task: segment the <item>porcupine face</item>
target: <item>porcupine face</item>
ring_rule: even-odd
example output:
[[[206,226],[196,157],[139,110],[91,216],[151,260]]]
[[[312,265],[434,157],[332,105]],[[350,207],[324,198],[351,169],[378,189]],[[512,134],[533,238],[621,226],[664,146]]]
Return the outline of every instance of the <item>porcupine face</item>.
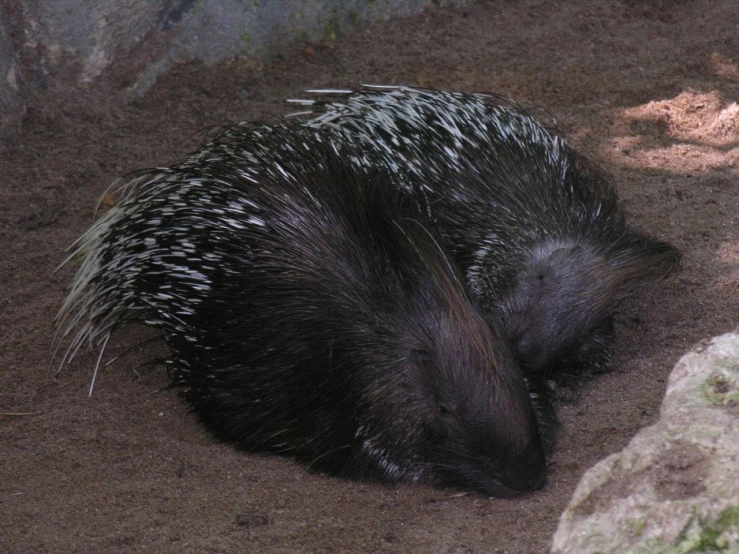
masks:
[[[549,379],[556,379],[572,374],[582,374],[605,367],[610,359],[613,349],[612,311],[615,307],[615,299],[608,283],[609,271],[607,258],[583,245],[554,241],[536,248],[528,266],[520,273],[516,283],[507,290],[503,300],[506,333],[518,354],[518,361],[528,375]]]
[[[390,371],[375,374],[377,378],[366,386],[360,401],[366,404],[358,428],[359,443],[347,466],[355,477],[431,482],[475,490],[494,496],[512,496],[542,487],[547,468],[540,444],[536,420],[525,385],[510,361],[511,354],[489,333],[484,322],[475,330],[461,323],[456,315],[439,318],[430,312],[423,321],[415,317],[415,338],[397,351],[395,367]],[[470,332],[477,334],[484,344],[470,339]]]
[[[536,421],[525,386],[512,362],[512,354],[505,343],[488,332],[481,320],[478,330],[469,325],[462,327],[458,319],[445,318],[438,323],[434,346],[412,352],[412,377],[425,393],[428,404],[428,415],[424,426],[427,430],[427,443],[424,448],[438,481],[481,491],[492,496],[510,496],[541,487],[545,481],[546,466],[539,439]]]

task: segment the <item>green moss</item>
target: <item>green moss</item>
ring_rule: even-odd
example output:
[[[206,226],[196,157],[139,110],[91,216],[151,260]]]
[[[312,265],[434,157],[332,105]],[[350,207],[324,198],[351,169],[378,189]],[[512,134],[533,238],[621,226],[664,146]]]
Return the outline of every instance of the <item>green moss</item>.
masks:
[[[698,515],[697,510],[689,523],[676,542],[675,546],[677,552],[728,552],[730,547],[729,539],[726,535],[732,534],[739,535],[739,506],[730,506],[719,513],[715,520],[707,521]]]
[[[698,540],[691,549],[694,552],[712,552],[716,551],[720,552],[722,550],[716,542],[720,534],[715,530],[710,528],[706,528],[698,539]]]
[[[725,531],[734,528],[739,533],[739,506],[732,506],[722,511],[716,522],[717,527]]]
[[[706,380],[701,392],[701,396],[710,403],[718,406],[723,405],[739,403],[739,392],[732,381],[720,374],[714,373]]]
[[[332,41],[336,41],[340,35],[340,26],[338,16],[335,14],[328,19],[324,25],[323,30],[323,40],[331,42]]]
[[[632,519],[625,522],[626,527],[630,530],[633,536],[640,536],[643,530],[646,525],[646,517],[639,517],[641,518]]]
[[[351,27],[356,28],[359,26],[359,17],[357,13],[355,11],[351,10],[348,14],[349,23]]]

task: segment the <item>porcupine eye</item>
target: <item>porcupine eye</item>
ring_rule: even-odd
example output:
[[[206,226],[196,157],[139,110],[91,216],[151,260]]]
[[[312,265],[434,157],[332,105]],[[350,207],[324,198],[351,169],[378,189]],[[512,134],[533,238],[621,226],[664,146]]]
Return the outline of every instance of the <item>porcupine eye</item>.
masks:
[[[452,411],[450,407],[445,404],[441,403],[439,405],[439,414],[443,417],[448,417],[452,415]]]
[[[423,383],[430,397],[429,402],[436,406],[439,415],[443,417],[449,417],[452,413],[452,407],[447,403],[439,399],[438,390],[439,385],[437,371],[432,353],[427,350],[421,349],[414,349],[411,353],[410,358],[413,362],[417,372],[417,378],[419,382]]]

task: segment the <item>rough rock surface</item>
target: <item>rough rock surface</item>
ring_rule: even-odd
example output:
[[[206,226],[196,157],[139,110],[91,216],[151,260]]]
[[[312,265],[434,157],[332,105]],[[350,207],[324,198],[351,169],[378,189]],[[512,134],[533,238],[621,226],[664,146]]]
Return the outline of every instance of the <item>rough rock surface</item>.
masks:
[[[300,0],[282,0],[278,2],[247,2],[232,0],[6,0],[13,9],[9,17],[22,34],[22,48],[28,69],[36,80],[53,84],[57,81],[74,86],[93,84],[110,69],[120,79],[123,72],[133,73],[133,81],[123,84],[138,92],[150,86],[154,77],[175,63],[197,59],[209,64],[238,56],[262,60],[300,42],[321,40],[334,41],[344,32],[354,30],[367,21],[390,18],[417,13],[434,4],[456,4],[459,0]]]
[[[107,84],[114,90],[123,90],[138,96],[152,85],[157,76],[179,62],[202,61],[208,64],[237,57],[252,61],[252,69],[260,66],[262,61],[305,41],[335,41],[340,35],[356,30],[369,21],[395,18],[416,13],[437,4],[454,5],[463,0],[282,0],[278,2],[246,2],[234,0],[0,0],[0,148],[19,133],[27,94],[18,86],[25,83],[31,91],[98,88]]]
[[[561,520],[553,541],[552,553],[644,553],[739,552],[739,334],[731,333],[700,343],[677,364],[670,376],[659,423],[642,430],[624,450],[605,459],[585,474]]]

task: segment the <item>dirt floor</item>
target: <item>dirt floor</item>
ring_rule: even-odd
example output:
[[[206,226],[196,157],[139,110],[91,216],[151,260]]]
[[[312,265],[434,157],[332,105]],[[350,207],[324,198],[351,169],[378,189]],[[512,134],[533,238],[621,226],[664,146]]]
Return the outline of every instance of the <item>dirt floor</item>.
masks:
[[[667,375],[679,357],[698,340],[733,329],[739,320],[739,171],[739,18],[735,1],[577,0],[567,2],[498,0],[475,2],[458,9],[435,9],[413,18],[375,24],[333,43],[304,46],[265,64],[234,62],[208,68],[195,62],[168,72],[142,97],[132,99],[118,89],[128,83],[120,75],[81,93],[36,92],[30,103],[21,141],[0,158],[0,466],[0,552],[482,552],[545,553],[561,512],[585,469],[624,446],[639,429],[656,421]],[[596,378],[560,408],[565,429],[550,465],[550,480],[542,491],[515,499],[492,499],[427,487],[362,484],[311,474],[291,461],[272,456],[246,455],[213,441],[170,389],[163,369],[132,370],[152,352],[131,354],[99,374],[93,397],[87,395],[96,354],[82,353],[57,376],[50,364],[53,319],[73,273],[72,265],[51,273],[64,258],[64,249],[91,224],[96,200],[117,177],[130,170],[171,160],[194,148],[208,126],[290,112],[282,100],[310,87],[356,87],[361,83],[424,85],[445,89],[498,92],[513,97],[526,107],[545,108],[576,146],[611,172],[637,226],[680,247],[686,255],[682,274],[627,301],[617,319],[618,352],[612,373]],[[111,356],[137,341],[136,331],[117,334],[106,352]]]

